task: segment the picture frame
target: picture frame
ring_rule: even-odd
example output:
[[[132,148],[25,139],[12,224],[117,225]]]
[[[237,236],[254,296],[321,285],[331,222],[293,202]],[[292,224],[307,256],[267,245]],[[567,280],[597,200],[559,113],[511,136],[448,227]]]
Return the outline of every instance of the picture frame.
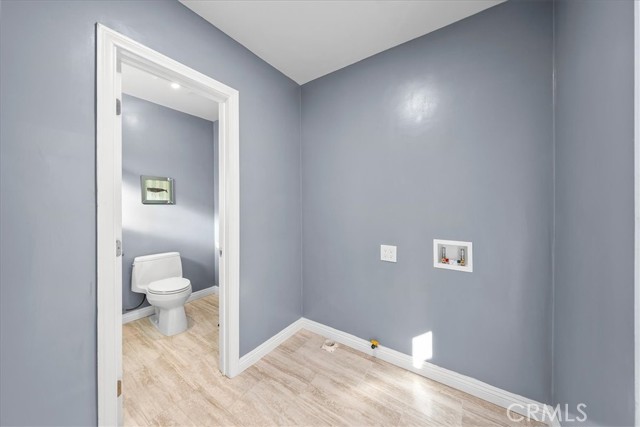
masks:
[[[174,182],[173,178],[167,177],[162,177],[145,175],[141,175],[140,179],[141,181],[141,199],[143,204],[150,204],[171,205],[175,204],[175,197]]]

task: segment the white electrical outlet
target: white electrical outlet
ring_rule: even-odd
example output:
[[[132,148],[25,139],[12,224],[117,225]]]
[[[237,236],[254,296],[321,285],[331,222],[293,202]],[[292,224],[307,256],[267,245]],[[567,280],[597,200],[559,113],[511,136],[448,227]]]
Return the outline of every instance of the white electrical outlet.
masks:
[[[396,246],[386,245],[381,245],[380,248],[380,258],[382,261],[393,262],[393,263],[397,262],[397,248]]]

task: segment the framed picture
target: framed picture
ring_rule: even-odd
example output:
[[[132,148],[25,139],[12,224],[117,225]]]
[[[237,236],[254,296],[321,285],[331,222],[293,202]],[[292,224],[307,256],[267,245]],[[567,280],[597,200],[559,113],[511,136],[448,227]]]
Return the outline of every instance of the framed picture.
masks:
[[[142,204],[175,204],[174,181],[172,178],[166,177],[146,176],[142,174],[141,179],[141,186]]]

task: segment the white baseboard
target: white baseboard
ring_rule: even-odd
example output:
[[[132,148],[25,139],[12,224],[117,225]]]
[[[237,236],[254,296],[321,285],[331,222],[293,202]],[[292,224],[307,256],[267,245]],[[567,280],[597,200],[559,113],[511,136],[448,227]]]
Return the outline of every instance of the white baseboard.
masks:
[[[376,350],[371,349],[370,342],[352,335],[302,317],[301,327],[315,333],[347,346],[378,358],[399,367],[469,394],[504,408],[510,408],[514,412],[527,416],[527,409],[534,405],[543,409],[546,405],[527,398],[501,389],[475,379],[424,361],[420,367],[415,367],[411,356],[380,345]],[[557,419],[549,420],[538,417],[538,421],[544,422],[556,427],[561,426]]]
[[[148,306],[128,312],[127,312],[122,315],[122,323],[125,324],[154,314],[154,307]]]
[[[242,372],[260,360],[260,359],[268,354],[293,335],[300,330],[305,319],[300,318],[281,331],[280,332],[240,358],[239,365],[239,373]]]
[[[557,416],[557,414],[554,414],[553,418],[549,421],[547,421],[547,424],[551,427],[561,427],[561,423]]]
[[[552,427],[561,427],[558,418],[548,419],[544,414],[554,414],[553,408],[522,396],[509,392],[475,379],[424,361],[420,367],[415,367],[411,356],[380,345],[376,350],[371,349],[369,341],[305,318],[300,318],[271,338],[239,359],[239,374],[260,360],[301,329],[305,329],[362,352],[373,356],[399,367],[469,394],[504,408],[509,408],[514,412],[524,416],[529,416],[527,409],[534,405],[541,410],[546,407],[547,411],[543,414],[531,414],[532,418],[545,423]]]
[[[149,306],[132,311],[128,312],[122,315],[122,323],[125,324],[154,314],[154,307]],[[190,302],[197,299],[213,294],[219,294],[219,286],[213,286],[192,293],[187,302]]]

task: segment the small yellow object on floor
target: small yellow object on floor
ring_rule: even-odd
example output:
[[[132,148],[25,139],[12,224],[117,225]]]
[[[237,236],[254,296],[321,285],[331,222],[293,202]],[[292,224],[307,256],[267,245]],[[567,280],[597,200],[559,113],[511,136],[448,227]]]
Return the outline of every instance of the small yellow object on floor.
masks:
[[[321,350],[326,338],[304,330],[300,331],[254,365],[233,379],[226,378],[218,371],[218,295],[213,295],[185,304],[189,327],[186,332],[170,337],[161,335],[146,318],[123,325],[124,411],[124,426],[170,425],[187,426],[306,426],[330,425],[351,426],[505,426],[509,425],[530,426],[543,424],[531,422],[515,423],[509,420],[505,409],[412,373],[345,346],[338,347],[331,353]]]

